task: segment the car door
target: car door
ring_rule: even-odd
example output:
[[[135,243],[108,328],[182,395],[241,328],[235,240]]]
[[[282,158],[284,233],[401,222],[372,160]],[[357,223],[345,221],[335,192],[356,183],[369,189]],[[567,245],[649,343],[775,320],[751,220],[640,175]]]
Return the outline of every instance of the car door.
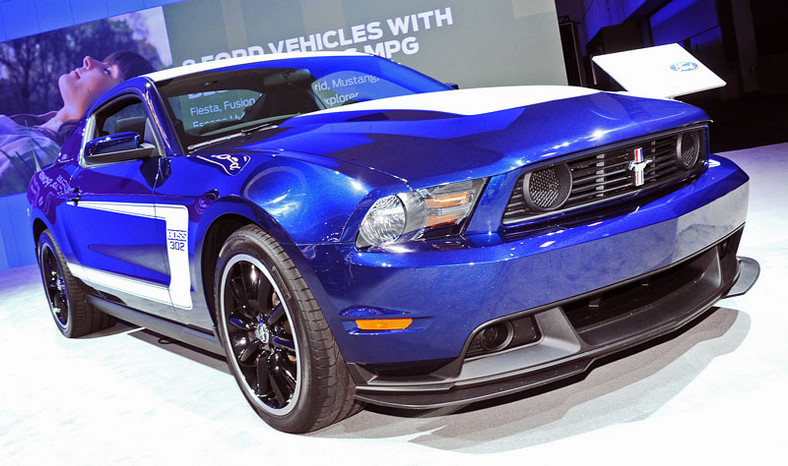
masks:
[[[118,96],[96,110],[87,120],[80,159],[80,166],[75,171],[70,182],[70,200],[63,214],[67,217],[66,232],[78,263],[71,265],[72,272],[104,298],[144,312],[172,319],[178,318],[172,299],[176,295],[176,306],[192,308],[188,279],[173,280],[172,267],[189,269],[187,252],[168,248],[168,235],[176,236],[188,220],[188,213],[183,206],[157,208],[154,202],[154,191],[161,174],[162,146],[146,100],[134,92]]]

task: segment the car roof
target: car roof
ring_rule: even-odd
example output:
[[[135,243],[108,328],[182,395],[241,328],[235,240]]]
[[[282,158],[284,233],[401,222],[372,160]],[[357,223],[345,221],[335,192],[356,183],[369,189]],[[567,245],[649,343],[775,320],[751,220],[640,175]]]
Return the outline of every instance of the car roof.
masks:
[[[371,54],[355,52],[298,52],[296,53],[281,53],[231,58],[194,64],[171,68],[153,72],[145,75],[144,76],[156,82],[172,79],[198,73],[223,69],[241,65],[286,59],[298,58],[331,57],[369,56]]]

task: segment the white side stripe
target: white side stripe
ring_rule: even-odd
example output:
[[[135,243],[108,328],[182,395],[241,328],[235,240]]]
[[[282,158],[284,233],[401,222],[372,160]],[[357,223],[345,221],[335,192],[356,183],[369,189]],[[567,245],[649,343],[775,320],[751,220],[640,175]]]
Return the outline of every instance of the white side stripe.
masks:
[[[79,201],[77,207],[155,219],[165,220],[167,255],[170,272],[170,283],[168,287],[91,268],[69,264],[73,274],[86,281],[125,292],[137,296],[172,305],[184,309],[192,309],[188,246],[188,209],[181,205],[164,205],[91,201]]]
[[[88,283],[122,291],[129,294],[161,303],[171,305],[170,297],[170,293],[167,287],[148,282],[119,275],[92,268],[86,267],[72,263],[67,264],[73,276],[75,276]]]
[[[166,227],[167,253],[171,278],[169,292],[174,306],[185,309],[192,309],[188,245],[188,209],[181,205],[167,205],[155,204],[156,217],[165,219]]]

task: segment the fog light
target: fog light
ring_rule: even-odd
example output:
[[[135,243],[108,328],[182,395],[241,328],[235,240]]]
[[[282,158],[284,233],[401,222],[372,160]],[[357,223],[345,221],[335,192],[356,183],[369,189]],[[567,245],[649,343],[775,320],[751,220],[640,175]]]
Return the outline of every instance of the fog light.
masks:
[[[560,208],[566,201],[570,195],[572,184],[572,179],[569,167],[565,164],[561,164],[527,173],[523,179],[523,187],[524,201],[532,211],[541,212],[551,211]]]
[[[694,167],[700,158],[701,148],[701,133],[698,131],[692,131],[681,134],[677,139],[677,143],[676,154],[678,163],[684,170],[688,170]]]
[[[487,351],[498,351],[505,348],[511,341],[513,337],[513,328],[510,322],[506,321],[486,328],[479,335],[481,347]]]
[[[471,340],[464,357],[469,358],[494,353],[535,343],[541,339],[541,333],[533,316],[524,316],[501,322],[490,324],[477,331]]]

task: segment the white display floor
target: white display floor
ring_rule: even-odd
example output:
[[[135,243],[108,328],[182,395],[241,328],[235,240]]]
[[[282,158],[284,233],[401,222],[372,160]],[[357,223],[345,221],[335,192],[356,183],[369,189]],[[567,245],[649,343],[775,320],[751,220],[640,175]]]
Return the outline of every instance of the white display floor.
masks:
[[[715,313],[679,336],[644,351],[596,368],[584,380],[535,396],[520,396],[456,412],[404,413],[375,408],[315,434],[300,436],[278,433],[259,420],[246,403],[222,361],[176,344],[164,344],[142,329],[121,325],[95,337],[68,341],[59,334],[51,318],[35,266],[0,272],[0,465],[41,464],[366,464],[569,464],[653,464],[671,461],[680,464],[772,464],[784,462],[788,413],[788,195],[788,143],[727,153],[751,175],[750,213],[739,254],[756,258],[762,266],[761,278],[747,295],[722,301]]]

